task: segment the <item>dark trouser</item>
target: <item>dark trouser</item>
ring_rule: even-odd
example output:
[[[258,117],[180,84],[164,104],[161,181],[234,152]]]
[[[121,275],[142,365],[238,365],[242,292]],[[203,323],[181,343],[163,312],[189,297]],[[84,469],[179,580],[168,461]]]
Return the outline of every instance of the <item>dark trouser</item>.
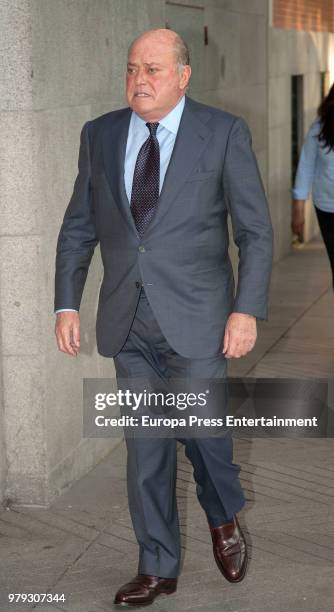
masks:
[[[164,577],[175,577],[179,574],[180,556],[180,538],[176,498],[176,439],[171,437],[163,438],[128,437],[126,441],[128,453],[127,466],[127,481],[129,508],[136,536],[140,547],[138,572]],[[161,388],[161,381],[171,376],[184,379],[221,378],[226,377],[226,360],[222,354],[206,359],[188,359],[177,354],[170,346],[161,331],[145,295],[142,291],[134,320],[127,340],[123,348],[114,359],[117,379],[148,377],[151,388]],[[233,463],[233,446],[231,432],[219,437],[182,439],[186,455],[193,465],[197,496],[211,526],[218,526],[238,512],[245,502],[239,479],[240,466]]]
[[[316,207],[315,205],[315,209],[321,233],[327,252],[330,262],[332,274],[332,278],[333,288],[334,290],[334,213],[323,211]]]

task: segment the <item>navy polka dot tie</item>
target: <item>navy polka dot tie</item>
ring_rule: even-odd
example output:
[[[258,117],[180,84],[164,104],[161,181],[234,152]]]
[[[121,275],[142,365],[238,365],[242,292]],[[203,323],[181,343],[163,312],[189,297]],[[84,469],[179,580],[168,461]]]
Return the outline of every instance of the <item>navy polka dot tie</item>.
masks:
[[[147,227],[151,221],[156,210],[159,196],[160,164],[160,149],[158,140],[156,134],[159,123],[145,123],[151,133],[148,138],[141,147],[137,157],[133,178],[130,207],[139,236],[142,237]]]

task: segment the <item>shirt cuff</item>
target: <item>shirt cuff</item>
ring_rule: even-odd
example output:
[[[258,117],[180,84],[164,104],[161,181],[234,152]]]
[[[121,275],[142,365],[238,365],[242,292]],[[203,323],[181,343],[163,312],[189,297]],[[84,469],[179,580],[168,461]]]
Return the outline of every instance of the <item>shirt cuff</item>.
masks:
[[[78,310],[69,308],[65,308],[63,309],[59,309],[55,311],[55,314],[62,312],[67,312],[69,311],[74,312],[78,312]]]
[[[309,192],[304,191],[298,188],[293,188],[291,191],[293,199],[298,200],[307,200],[309,195]]]

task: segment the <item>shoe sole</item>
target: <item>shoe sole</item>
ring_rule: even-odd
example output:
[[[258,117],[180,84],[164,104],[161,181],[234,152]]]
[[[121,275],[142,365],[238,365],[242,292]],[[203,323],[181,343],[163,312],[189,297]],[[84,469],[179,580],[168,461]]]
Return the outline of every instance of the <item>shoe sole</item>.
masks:
[[[153,604],[157,597],[161,595],[170,595],[176,592],[177,589],[175,589],[171,591],[162,591],[158,594],[156,596],[153,600],[145,603],[140,603],[120,602],[115,602],[114,600],[114,605],[124,607],[137,607],[137,608],[141,607],[145,607]]]

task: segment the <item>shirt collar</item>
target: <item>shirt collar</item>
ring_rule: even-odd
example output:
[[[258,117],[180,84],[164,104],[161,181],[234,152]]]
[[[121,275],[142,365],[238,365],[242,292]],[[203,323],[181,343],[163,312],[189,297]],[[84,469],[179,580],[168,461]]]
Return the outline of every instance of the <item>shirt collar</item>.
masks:
[[[179,101],[173,109],[165,116],[159,121],[159,129],[161,125],[162,126],[172,133],[177,134],[178,129],[184,107],[185,103],[185,96],[183,95]],[[133,126],[136,131],[145,128],[147,131],[146,122],[138,114],[132,111]]]

